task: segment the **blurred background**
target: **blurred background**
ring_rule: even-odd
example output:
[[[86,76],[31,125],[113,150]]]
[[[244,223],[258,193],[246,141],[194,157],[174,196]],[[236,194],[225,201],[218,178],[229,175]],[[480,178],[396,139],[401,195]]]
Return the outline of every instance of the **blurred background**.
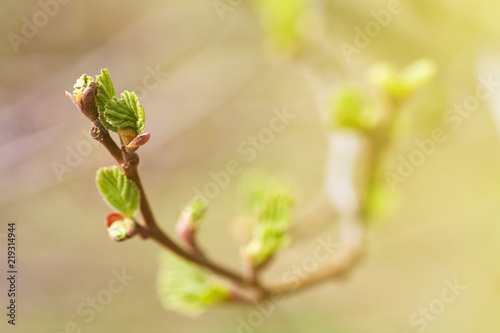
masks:
[[[353,2],[330,0],[311,2],[316,15],[308,19],[304,37],[321,43],[304,43],[299,52],[281,51],[270,46],[261,14],[249,1],[174,0],[160,1],[0,1],[0,172],[1,309],[7,306],[5,270],[7,222],[17,222],[18,279],[18,315],[16,327],[7,326],[5,314],[0,324],[1,332],[145,332],[343,332],[347,333],[458,332],[499,332],[500,296],[500,227],[497,209],[500,196],[500,144],[495,112],[500,112],[500,91],[463,116],[459,127],[453,128],[442,119],[447,110],[475,93],[480,77],[500,82],[498,17],[500,5],[494,1],[432,0],[400,1],[397,14],[349,58],[342,49],[342,42],[355,46],[356,34],[376,18],[373,13],[395,7],[394,1],[377,0]],[[118,244],[108,240],[103,221],[109,210],[97,193],[94,179],[97,168],[114,164],[109,154],[88,137],[89,123],[64,95],[83,72],[93,76],[108,67],[117,91],[136,90],[146,111],[146,131],[151,133],[151,141],[140,150],[140,171],[155,214],[162,226],[172,234],[180,208],[211,180],[210,173],[224,170],[229,160],[238,160],[246,170],[257,169],[291,178],[297,191],[296,212],[314,211],[291,230],[294,243],[280,254],[264,278],[273,279],[312,253],[316,238],[329,232],[330,207],[321,203],[326,146],[325,126],[318,111],[321,91],[346,83],[365,84],[367,67],[384,60],[401,67],[424,56],[437,64],[437,77],[410,102],[411,121],[404,134],[392,147],[386,164],[390,171],[397,170],[397,157],[415,150],[414,140],[427,139],[435,128],[445,129],[448,139],[394,191],[399,203],[393,213],[369,223],[363,261],[345,280],[325,283],[282,301],[259,325],[244,328],[241,323],[257,310],[252,306],[222,306],[192,319],[163,309],[155,291],[159,249],[156,244],[138,239]],[[239,219],[238,187],[239,175],[211,201],[209,210],[200,233],[201,243],[211,256],[240,269],[238,248],[242,240]],[[240,144],[269,125],[274,109],[285,109],[297,117],[250,161],[237,150]],[[103,295],[115,273],[124,270],[134,278],[90,319],[76,311],[91,298]],[[456,279],[467,288],[441,310],[442,293]],[[418,324],[411,321],[423,307],[440,313]]]

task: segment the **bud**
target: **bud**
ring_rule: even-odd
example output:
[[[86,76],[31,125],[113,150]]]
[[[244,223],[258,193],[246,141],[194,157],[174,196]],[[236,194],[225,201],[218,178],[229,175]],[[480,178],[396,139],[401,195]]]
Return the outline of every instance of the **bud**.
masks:
[[[206,210],[206,206],[200,199],[195,199],[183,209],[180,216],[176,227],[176,231],[180,238],[188,245],[193,246],[194,244],[194,236],[199,226],[199,222],[202,218]]]
[[[84,114],[87,118],[93,122],[99,120],[99,115],[98,110],[96,104],[96,96],[97,90],[95,83],[91,82],[84,90],[81,96],[80,102],[82,107],[81,109]]]
[[[122,143],[124,146],[128,146],[137,136],[137,134],[135,130],[133,128],[129,127],[124,127],[126,128],[118,128],[117,131],[119,134],[122,141]]]
[[[98,110],[96,104],[96,86],[92,78],[84,73],[77,81],[74,86],[73,94],[66,92],[66,95],[85,116],[92,122],[98,121],[99,117]]]
[[[74,87],[74,89],[73,94],[77,101],[81,102],[82,97],[83,93],[88,86],[92,83],[94,82],[92,77],[85,74],[83,74],[76,82],[73,87]]]
[[[112,240],[117,241],[122,241],[132,237],[136,234],[136,230],[134,221],[125,217],[125,216],[119,213],[113,212],[108,215],[106,219],[106,224],[109,236]]]
[[[129,148],[138,148],[148,142],[150,138],[150,134],[148,133],[143,133],[134,138],[127,146]]]

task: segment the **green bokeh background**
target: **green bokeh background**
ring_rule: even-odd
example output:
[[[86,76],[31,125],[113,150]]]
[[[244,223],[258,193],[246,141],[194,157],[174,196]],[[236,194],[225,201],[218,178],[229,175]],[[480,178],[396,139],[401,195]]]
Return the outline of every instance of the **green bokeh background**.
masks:
[[[108,240],[103,221],[109,210],[99,197],[94,184],[95,170],[114,163],[102,147],[89,145],[88,124],[64,95],[83,72],[95,76],[103,66],[109,68],[117,91],[138,89],[151,68],[166,73],[157,85],[143,94],[141,101],[146,111],[146,130],[151,133],[151,142],[140,150],[140,172],[160,224],[172,233],[180,207],[210,180],[209,172],[221,171],[232,158],[243,163],[246,170],[259,169],[292,179],[298,192],[296,212],[312,211],[308,220],[292,227],[293,246],[282,252],[264,278],[278,280],[282,272],[311,254],[317,237],[335,230],[328,205],[321,201],[326,143],[316,95],[295,61],[275,56],[267,47],[257,14],[245,0],[220,19],[210,0],[124,1],[68,1],[16,53],[7,38],[10,31],[20,35],[24,16],[29,19],[42,8],[37,1],[0,1],[0,234],[6,232],[8,221],[17,222],[18,280],[18,324],[13,328],[1,314],[1,332],[64,332],[66,323],[74,321],[83,332],[238,332],[239,318],[248,318],[257,308],[232,306],[218,308],[193,319],[163,310],[155,292],[159,248],[154,243],[135,239],[119,245]],[[498,23],[500,4],[493,1],[440,0],[402,1],[403,11],[348,64],[338,44],[353,41],[356,26],[362,28],[373,19],[369,12],[387,7],[387,1],[324,1],[323,10],[332,61],[311,61],[326,82],[333,86],[343,83],[364,84],[366,68],[379,61],[389,61],[401,66],[422,57],[434,59],[438,66],[438,76],[409,104],[409,127],[388,156],[388,168],[396,168],[397,155],[407,156],[415,147],[413,140],[427,138],[437,126],[445,129],[449,138],[403,183],[396,187],[399,205],[393,215],[373,221],[368,228],[363,261],[346,279],[321,285],[284,300],[253,332],[417,333],[408,320],[412,313],[439,297],[445,281],[457,279],[468,287],[425,331],[431,333],[498,332],[500,303],[500,232],[497,209],[500,198],[500,142],[493,115],[494,105],[487,100],[454,131],[441,118],[446,110],[473,93],[479,76],[488,77],[500,63]],[[239,269],[238,246],[242,240],[237,198],[239,175],[212,201],[201,231],[201,244],[213,256]],[[297,118],[248,164],[238,152],[238,144],[268,125],[275,108],[285,108]],[[80,303],[98,294],[122,267],[136,278],[88,323],[75,312]],[[53,162],[64,163],[69,150],[92,146],[87,155],[59,179],[53,169]],[[0,308],[6,306],[5,239],[1,239]]]

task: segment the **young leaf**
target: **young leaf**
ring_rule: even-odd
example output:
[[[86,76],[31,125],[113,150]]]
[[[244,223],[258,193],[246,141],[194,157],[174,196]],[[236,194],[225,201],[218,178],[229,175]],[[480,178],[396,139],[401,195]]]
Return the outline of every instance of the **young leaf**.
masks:
[[[192,247],[195,245],[195,235],[200,223],[207,208],[206,204],[201,200],[199,199],[195,199],[186,205],[181,213],[176,226],[176,231],[179,237],[188,245]]]
[[[96,77],[97,89],[96,102],[99,112],[103,112],[106,104],[111,98],[116,97],[114,88],[108,69],[101,69],[101,74]]]
[[[193,199],[189,204],[185,206],[181,214],[185,219],[187,219],[191,220],[194,225],[197,226],[205,213],[205,212],[207,208],[206,204],[201,200],[199,199]]]
[[[211,274],[200,268],[171,253],[164,253],[161,259],[158,280],[158,294],[161,301],[165,308],[187,315],[198,315],[206,311],[211,307],[229,298],[230,292],[226,286]]]
[[[290,242],[289,237],[286,233],[291,221],[291,215],[292,197],[289,189],[281,184],[267,181],[269,182],[254,183],[254,187],[249,194],[250,203],[254,212],[257,216],[258,222],[254,230],[252,239],[245,249],[245,253],[251,261],[255,267],[261,266],[279,249],[285,246]]]
[[[97,173],[96,181],[99,191],[106,202],[132,220],[134,212],[139,208],[139,191],[135,183],[130,180],[116,167],[109,168],[101,168]]]
[[[145,116],[144,109],[140,103],[136,94],[125,90],[121,95],[120,99],[113,97],[106,103],[104,111],[101,115],[101,120],[110,125],[109,129],[116,131],[120,129],[130,128],[134,130],[136,136],[144,130]]]
[[[104,68],[106,69],[101,69],[101,74],[96,77],[97,88],[96,101],[97,109],[98,107],[101,122],[105,127],[111,130],[116,132],[117,128],[114,127],[106,121],[106,120],[102,115],[105,109],[105,105],[106,105],[108,101],[116,96],[114,88],[108,69]]]

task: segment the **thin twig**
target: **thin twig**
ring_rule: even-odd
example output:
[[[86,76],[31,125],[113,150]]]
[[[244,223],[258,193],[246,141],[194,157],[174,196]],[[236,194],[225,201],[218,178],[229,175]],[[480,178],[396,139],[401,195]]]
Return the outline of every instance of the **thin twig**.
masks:
[[[222,277],[226,278],[242,286],[247,286],[248,283],[239,274],[217,264],[211,261],[204,256],[193,254],[185,250],[176,243],[164,232],[159,227],[153,214],[150,206],[137,169],[139,158],[135,152],[127,149],[120,150],[100,121],[96,115],[95,98],[96,90],[95,85],[91,84],[85,90],[81,101],[76,100],[72,94],[66,92],[66,94],[83,114],[92,122],[93,126],[91,132],[92,137],[101,143],[111,154],[122,167],[126,176],[137,185],[140,195],[140,209],[143,219],[140,223],[141,227],[141,235],[146,238],[149,237],[153,239],[162,246],[183,258],[207,269]],[[249,287],[257,287],[255,286],[249,285]]]
[[[304,280],[298,286],[286,284],[268,288],[260,284],[258,274],[262,268],[257,270],[249,277],[235,272],[212,261],[197,247],[195,252],[187,250],[180,246],[161,230],[154,216],[141,181],[138,170],[139,159],[135,149],[119,148],[99,119],[95,102],[96,88],[94,84],[90,84],[85,90],[80,101],[67,91],[66,94],[78,108],[92,122],[91,136],[103,145],[123,169],[126,176],[136,184],[140,194],[140,211],[143,218],[138,224],[140,237],[152,239],[162,246],[181,257],[210,271],[217,275],[226,279],[234,286],[235,301],[248,303],[257,302],[267,298],[276,293],[289,293],[304,289],[342,274],[352,267],[359,253],[359,246],[353,246],[352,242],[345,242],[352,247],[346,247],[345,255],[340,255],[334,266],[326,268]]]

